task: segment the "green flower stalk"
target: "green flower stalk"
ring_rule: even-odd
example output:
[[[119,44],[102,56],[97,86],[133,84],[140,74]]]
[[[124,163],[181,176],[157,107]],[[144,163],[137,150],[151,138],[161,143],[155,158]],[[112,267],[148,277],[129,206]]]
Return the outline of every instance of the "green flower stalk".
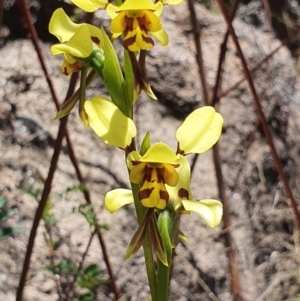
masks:
[[[154,46],[153,36],[165,47],[168,43],[168,37],[160,20],[164,5],[178,5],[184,0],[135,0],[115,1],[116,5],[107,0],[70,0],[76,5],[89,13],[104,8],[112,21],[110,26],[111,38],[109,38],[104,30],[86,23],[78,24],[72,22],[62,9],[57,9],[50,20],[49,31],[58,38],[59,42],[51,47],[52,55],[64,55],[61,71],[66,75],[81,71],[80,88],[63,106],[55,118],[60,118],[70,113],[79,99],[79,114],[85,126],[90,127],[105,144],[122,149],[124,153],[131,189],[115,189],[106,193],[104,201],[105,207],[111,214],[128,204],[134,203],[139,224],[126,250],[125,259],[129,259],[143,246],[146,266],[152,301],[167,301],[173,250],[181,239],[186,239],[179,227],[180,216],[196,212],[212,229],[220,224],[223,210],[222,205],[218,200],[208,199],[194,199],[190,188],[191,168],[186,156],[190,154],[202,154],[211,148],[218,140],[221,134],[224,118],[212,108],[208,106],[197,109],[188,116],[176,131],[177,149],[173,149],[165,143],[160,142],[150,145],[150,134],[146,134],[139,151],[135,144],[137,129],[133,119],[133,107],[142,90],[155,100],[156,98],[144,74],[146,51]],[[86,100],[86,89],[95,75],[99,76],[106,86],[109,97],[98,95]],[[124,50],[124,68],[122,69],[112,42],[122,35]]]

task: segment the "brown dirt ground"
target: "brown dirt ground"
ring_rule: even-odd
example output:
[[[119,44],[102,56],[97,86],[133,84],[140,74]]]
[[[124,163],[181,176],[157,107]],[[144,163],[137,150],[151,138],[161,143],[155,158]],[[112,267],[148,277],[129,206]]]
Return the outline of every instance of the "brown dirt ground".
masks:
[[[229,202],[232,225],[229,230],[232,235],[243,300],[300,300],[299,263],[299,240],[294,227],[293,216],[260,127],[254,128],[257,119],[251,96],[246,83],[242,83],[221,99],[218,109],[223,115],[225,120],[224,130],[220,143],[223,173]],[[0,194],[8,199],[7,208],[13,209],[15,214],[7,223],[21,226],[22,230],[18,235],[0,240],[0,300],[10,301],[14,300],[31,227],[37,204],[24,190],[29,187],[42,189],[41,177],[46,178],[59,123],[53,120],[55,109],[44,77],[31,42],[21,39],[6,42],[0,50]],[[165,48],[159,46],[150,51],[147,63],[149,81],[159,99],[158,103],[151,101],[144,94],[138,104],[137,123],[141,133],[151,132],[152,142],[163,140],[175,148],[175,131],[183,117],[192,109],[204,103],[193,51],[191,28],[186,3],[176,8],[167,8],[164,15],[164,25],[170,36],[170,45]],[[123,300],[147,300],[149,295],[141,250],[132,260],[123,261],[124,252],[136,227],[134,210],[130,206],[110,216],[103,207],[103,196],[109,189],[129,186],[122,151],[106,147],[89,129],[85,129],[79,120],[77,113],[73,112],[70,116],[68,128],[81,168],[89,187],[97,215],[101,223],[108,225],[109,230],[103,233]],[[56,263],[63,257],[78,263],[81,259],[90,236],[90,230],[84,218],[72,210],[85,202],[81,191],[72,192],[62,198],[58,195],[64,190],[78,184],[65,144],[60,158],[51,193],[52,211],[58,222],[51,234],[60,241],[52,254],[45,241],[47,234],[42,221],[39,228],[23,300],[50,301],[58,300],[56,281],[61,282],[61,289],[65,289],[68,279],[56,277],[45,269],[52,255]],[[182,217],[181,228],[189,239],[189,243],[181,243],[175,251],[170,300],[182,301],[211,300],[211,296],[203,288],[203,281],[218,300],[235,300],[230,291],[230,277],[222,229],[222,225],[212,230],[194,215]],[[300,115],[299,90],[299,81],[289,50],[283,46],[267,64],[263,65],[253,76],[282,163],[295,197],[299,201],[299,158],[300,154],[299,119]],[[211,13],[197,6],[206,71],[209,87],[214,87],[220,45],[226,28],[221,15]],[[278,40],[236,19],[234,26],[250,68],[252,68],[281,43]],[[197,198],[218,198],[215,174],[211,151],[200,156],[193,177],[192,191]],[[59,71],[61,59],[52,57],[49,51],[50,44],[42,42],[42,48],[58,97],[63,100],[69,82]],[[228,47],[222,90],[227,90],[243,76],[242,68],[231,40]],[[101,268],[106,269],[98,242],[94,239],[84,263],[98,263]],[[96,80],[87,91],[89,96],[105,93],[103,85]],[[113,296],[104,286],[97,300],[113,300]],[[254,131],[253,142],[249,145],[249,135]],[[74,297],[80,292],[75,289]]]

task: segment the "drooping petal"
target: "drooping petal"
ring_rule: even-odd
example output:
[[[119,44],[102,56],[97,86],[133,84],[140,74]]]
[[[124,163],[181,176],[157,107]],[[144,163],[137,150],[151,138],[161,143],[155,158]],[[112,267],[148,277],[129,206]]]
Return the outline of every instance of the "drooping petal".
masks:
[[[103,8],[107,6],[108,0],[71,0],[74,4],[83,10],[87,12],[93,12],[99,9],[99,8]]]
[[[161,31],[155,32],[151,32],[152,35],[160,42],[162,46],[167,46],[169,42],[169,39],[167,34],[165,30],[163,29],[159,30]]]
[[[191,200],[182,200],[182,204],[185,209],[185,210],[194,212],[198,214],[208,225],[209,227],[213,228],[219,225],[220,224],[223,212],[223,208],[222,203],[216,200],[206,199],[204,200],[197,201]]]
[[[169,199],[169,197],[167,192],[163,183],[156,183],[154,184],[150,182],[145,181],[138,194],[139,199],[144,207],[153,208],[164,209]]]
[[[113,213],[118,210],[125,205],[130,204],[134,202],[133,198],[132,191],[128,189],[114,189],[116,190],[109,191],[105,196],[105,201],[104,199],[105,207],[110,213]]]
[[[213,107],[205,106],[194,111],[189,115],[178,129],[176,133],[176,137],[179,143],[179,150],[181,154],[197,153],[201,154],[211,148],[218,140],[221,134],[223,122],[223,117],[218,113],[217,113]]]
[[[146,167],[146,163],[138,163],[138,164],[132,167],[130,174],[130,181],[133,183],[138,184],[142,182],[144,178],[144,171]]]
[[[141,50],[147,50],[153,47],[154,43],[152,39],[148,36],[148,34],[140,29],[140,27],[135,27],[137,28],[129,32],[128,33],[125,37],[123,42],[123,46],[133,52]]]
[[[157,32],[161,30],[162,28],[161,22],[158,16],[151,11],[147,10],[145,10],[144,13],[144,20],[147,30],[151,32]]]
[[[136,136],[136,128],[134,123],[131,119],[127,117],[108,99],[104,97],[96,97],[91,100],[85,102],[84,108],[88,116],[89,124],[90,126],[95,132],[105,143],[109,145],[114,146],[121,148],[125,148],[131,144],[132,138]]]
[[[179,178],[178,173],[175,169],[173,165],[169,164],[163,164],[163,167],[158,170],[161,170],[164,180],[165,184],[175,187],[178,182]]]
[[[117,34],[121,34],[126,28],[126,24],[125,20],[126,12],[121,12],[115,16],[112,21],[110,26],[111,30],[112,33]],[[111,6],[111,5],[112,4],[108,5]]]

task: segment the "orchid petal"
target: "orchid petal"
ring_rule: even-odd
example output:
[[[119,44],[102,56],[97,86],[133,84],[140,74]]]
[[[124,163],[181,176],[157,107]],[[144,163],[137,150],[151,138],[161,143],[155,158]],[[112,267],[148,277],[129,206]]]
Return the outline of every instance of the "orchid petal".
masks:
[[[206,199],[204,200],[197,201],[191,200],[182,200],[182,204],[185,210],[190,211],[196,213],[207,223],[209,227],[213,228],[219,225],[221,221],[222,217],[223,209],[222,203],[216,200]]]
[[[151,32],[152,35],[160,42],[162,46],[167,46],[169,42],[168,36],[165,30],[164,29],[160,29],[162,30],[155,32]]]
[[[134,0],[126,0],[122,5],[117,8],[117,12],[123,11],[138,10],[151,10],[155,11],[157,9],[155,4],[150,0],[138,0],[140,1]]]
[[[200,154],[206,151],[212,147],[218,140],[221,134],[223,122],[223,117],[218,113],[217,113],[213,107],[205,106],[194,111],[189,115],[178,129],[176,133],[176,137],[179,143],[179,149],[180,153],[186,154],[191,153],[196,153]]]
[[[82,24],[80,28],[77,31],[70,39],[67,43],[63,43],[54,45],[51,47],[51,51],[53,55],[55,55],[65,53],[69,54],[75,57],[83,58],[87,58],[91,53],[93,49],[93,44],[90,37],[90,33],[88,28],[86,25]]]
[[[90,126],[95,132],[105,143],[109,145],[114,146],[121,148],[125,148],[131,144],[132,138],[136,136],[136,128],[134,123],[131,119],[127,117],[108,99],[104,97],[96,97],[91,100],[87,100],[85,103],[84,108],[88,116],[89,124]]]
[[[191,175],[190,166],[188,161],[185,156],[180,156],[179,161],[180,166],[177,170],[179,177],[178,181],[175,187],[170,186],[166,184],[167,191],[169,194],[170,202],[173,202],[175,210],[180,206],[182,198],[183,199],[188,199],[186,200],[193,199],[193,198],[190,187],[190,173]]]
[[[83,10],[87,12],[93,12],[99,9],[99,8],[103,8],[107,6],[108,0],[71,0],[74,4]]]
[[[128,155],[127,160],[129,169],[131,165],[130,161],[136,161],[150,163],[160,163],[177,164],[178,162],[178,158],[179,158],[172,149],[167,145],[161,142],[160,142],[151,146],[147,151],[144,156],[140,156],[137,152],[133,152]]]
[[[62,8],[60,8],[55,10],[50,20],[49,27],[49,32],[57,37],[60,42],[63,43],[69,40],[76,32],[82,25],[83,24],[77,24],[73,23],[67,15]]]
[[[128,189],[116,189],[111,191],[110,191],[106,194],[104,202],[105,204],[105,208],[111,213],[113,213],[118,210],[125,205],[130,204],[134,202],[133,198],[132,191]]]

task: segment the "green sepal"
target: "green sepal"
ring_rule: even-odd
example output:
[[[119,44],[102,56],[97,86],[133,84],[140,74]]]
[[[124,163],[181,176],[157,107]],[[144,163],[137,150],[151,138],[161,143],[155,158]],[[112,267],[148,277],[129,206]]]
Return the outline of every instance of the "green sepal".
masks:
[[[151,133],[147,132],[142,142],[140,150],[140,155],[143,156],[148,150],[151,146],[150,138],[150,134]]]
[[[105,57],[104,66],[102,71],[103,75],[103,80],[107,88],[113,103],[120,109],[125,116],[129,117],[131,110],[127,107],[126,102],[126,98],[123,87],[124,78],[122,72],[117,55],[111,42],[103,28],[102,29],[103,36],[104,42],[104,51]]]
[[[148,209],[138,228],[132,238],[128,247],[126,251],[125,257],[125,261],[126,260],[130,258],[135,254],[136,254],[142,245],[145,239],[146,235],[147,228],[151,219],[151,217],[153,214],[154,210],[151,208],[152,209]]]
[[[174,217],[174,213],[166,209],[160,213],[158,219],[157,225],[162,239],[165,246],[167,258],[168,266],[164,265],[159,259],[157,265],[157,300],[166,301],[168,300],[169,283],[170,279],[170,275],[172,256],[172,242],[171,244],[173,233]]]
[[[87,127],[89,123],[88,120],[88,116],[85,111],[84,108],[84,104],[86,100],[86,79],[87,75],[88,67],[84,67],[81,71],[80,83],[79,104],[79,115],[85,126],[86,127]]]
[[[160,234],[165,246],[167,252],[170,253],[172,252],[172,239],[173,235],[174,217],[174,213],[168,210],[163,210],[159,215],[157,224]]]
[[[166,266],[168,266],[168,262],[167,257],[166,250],[160,234],[157,227],[156,221],[154,215],[153,215],[150,221],[150,225],[151,241],[154,251],[158,259]]]
[[[56,115],[54,119],[54,120],[58,120],[58,119],[62,118],[70,113],[75,106],[79,98],[80,93],[80,89],[79,89],[63,104],[61,108]]]
[[[62,118],[70,113],[75,106],[80,96],[81,90],[80,92],[80,87],[62,106],[61,108],[56,115],[54,119],[55,120]],[[86,87],[88,87],[94,78],[95,76],[95,72],[93,69],[89,74],[86,79]]]

